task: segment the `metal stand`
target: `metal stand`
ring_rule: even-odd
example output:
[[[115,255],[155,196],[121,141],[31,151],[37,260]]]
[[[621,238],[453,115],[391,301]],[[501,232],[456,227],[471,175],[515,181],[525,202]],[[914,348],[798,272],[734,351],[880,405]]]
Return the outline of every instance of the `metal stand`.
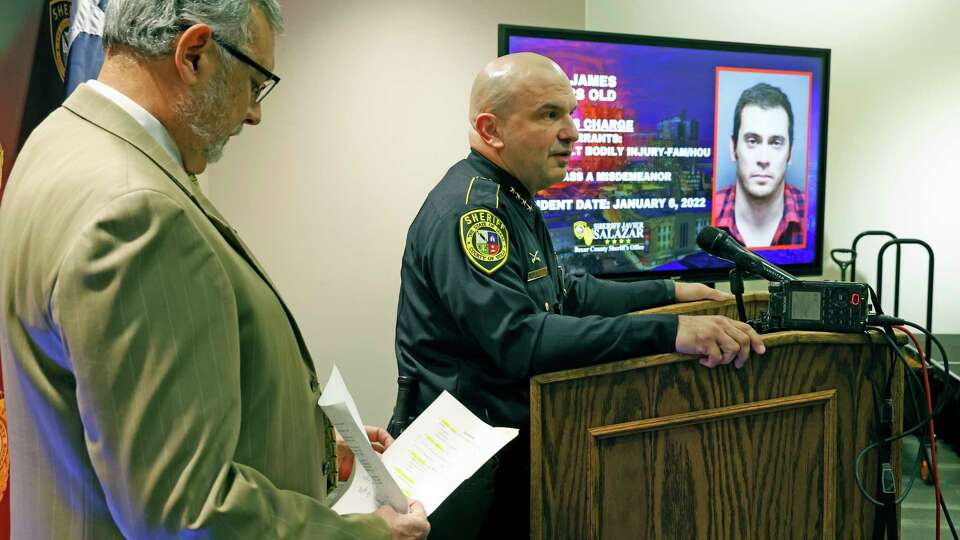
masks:
[[[735,295],[737,306],[739,320],[746,323],[747,319],[745,311],[745,306],[743,297],[744,291],[744,284],[742,272],[736,267],[735,267],[729,271],[730,289],[731,293]]]
[[[888,231],[876,230],[862,232],[855,237],[853,241],[851,250],[853,254],[851,265],[851,281],[856,281],[856,265],[857,245],[860,240],[867,236],[884,236],[896,241],[897,236]],[[899,316],[900,280],[900,273],[901,251],[900,245],[898,243],[896,255],[896,269],[894,281],[894,305],[893,316]],[[876,284],[876,291],[879,299],[883,285],[878,272],[878,278]]]
[[[846,269],[855,263],[857,253],[852,249],[839,248],[831,250],[830,254],[832,259],[840,268],[840,281],[847,281],[846,276]],[[839,254],[844,254],[850,257],[848,260],[843,260],[839,258]],[[853,276],[851,273],[851,280],[854,281]]]
[[[922,246],[928,253],[928,273],[926,315],[926,329],[933,333],[932,322],[934,279],[934,254],[931,247],[925,241],[917,239],[893,239],[883,244],[878,252],[877,269],[877,290],[878,300],[882,300],[883,259],[886,249],[895,245],[897,249],[897,253],[895,273],[895,291],[894,316],[899,316],[900,254],[900,246],[906,244],[913,244]],[[927,335],[925,344],[927,357],[934,355],[931,349],[931,337]]]

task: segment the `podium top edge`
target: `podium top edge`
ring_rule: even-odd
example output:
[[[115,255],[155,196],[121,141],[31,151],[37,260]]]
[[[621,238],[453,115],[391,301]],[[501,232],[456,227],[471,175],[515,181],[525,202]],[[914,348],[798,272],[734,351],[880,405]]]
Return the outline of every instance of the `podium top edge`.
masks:
[[[536,375],[531,378],[531,385],[536,386],[569,380],[612,374],[633,370],[680,363],[698,362],[699,357],[680,353],[666,353],[628,359],[579,368]],[[768,354],[773,350],[796,345],[851,345],[883,344],[887,342],[882,337],[873,333],[867,334],[801,331],[784,331],[761,335]],[[896,331],[896,343],[902,347],[907,343],[906,334]],[[764,355],[751,354],[747,367],[752,363],[764,361]],[[732,364],[712,369],[735,369]],[[697,369],[710,369],[697,365]]]

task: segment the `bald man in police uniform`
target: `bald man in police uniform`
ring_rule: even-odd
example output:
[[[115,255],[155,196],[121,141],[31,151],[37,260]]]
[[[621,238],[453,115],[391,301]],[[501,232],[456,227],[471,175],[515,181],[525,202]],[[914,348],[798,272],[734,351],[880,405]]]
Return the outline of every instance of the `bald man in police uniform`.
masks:
[[[571,115],[577,103],[567,75],[552,61],[534,53],[520,53],[495,59],[479,73],[472,88],[470,106],[470,155],[453,166],[428,196],[408,232],[402,264],[396,343],[399,373],[416,378],[412,412],[417,415],[445,389],[491,425],[521,428],[521,435],[484,466],[431,515],[431,538],[517,538],[529,535],[529,379],[532,375],[649,354],[677,351],[702,355],[701,363],[709,367],[732,362],[739,368],[752,350],[764,352],[760,338],[748,325],[719,316],[625,315],[629,312],[667,303],[705,299],[723,300],[731,296],[699,284],[674,283],[671,279],[618,284],[580,275],[565,275],[559,265],[542,214],[531,199],[534,193],[562,180],[578,133]]]

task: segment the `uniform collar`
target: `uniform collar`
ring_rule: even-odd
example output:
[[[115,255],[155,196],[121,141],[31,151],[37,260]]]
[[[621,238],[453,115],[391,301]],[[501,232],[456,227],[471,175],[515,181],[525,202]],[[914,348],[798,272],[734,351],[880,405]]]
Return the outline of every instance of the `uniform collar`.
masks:
[[[473,148],[467,158],[467,159],[476,169],[482,175],[498,183],[503,191],[522,208],[526,209],[528,213],[533,214],[536,207],[528,190],[521,182],[512,175],[485,157]]]

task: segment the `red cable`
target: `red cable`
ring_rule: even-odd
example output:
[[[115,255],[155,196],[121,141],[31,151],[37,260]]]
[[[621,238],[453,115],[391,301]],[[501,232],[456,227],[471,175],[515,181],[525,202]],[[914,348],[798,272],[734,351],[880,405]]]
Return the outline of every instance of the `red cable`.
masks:
[[[905,326],[900,325],[895,327],[909,336],[917,349],[920,360],[923,375],[928,411],[930,418],[929,424],[931,447],[931,468],[934,478],[935,487],[936,529],[936,539],[940,540],[941,536],[940,517],[940,504],[941,496],[937,463],[933,413],[932,400],[926,361],[924,352],[916,336]]]

